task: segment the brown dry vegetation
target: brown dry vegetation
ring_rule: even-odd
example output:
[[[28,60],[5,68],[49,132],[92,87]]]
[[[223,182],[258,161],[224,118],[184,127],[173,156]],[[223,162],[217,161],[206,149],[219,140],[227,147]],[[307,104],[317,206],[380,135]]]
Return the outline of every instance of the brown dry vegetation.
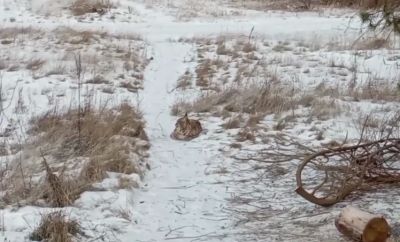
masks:
[[[311,9],[329,6],[338,7],[347,7],[367,9],[378,8],[384,6],[385,2],[392,3],[396,3],[398,0],[244,0],[234,1],[232,0],[230,4],[236,7],[255,9],[274,10],[289,10],[294,11]]]
[[[69,219],[67,217],[62,211],[50,212],[52,213],[42,215],[40,223],[36,229],[31,233],[29,239],[35,241],[61,242],[73,242],[73,237],[78,235],[82,233],[80,226],[77,221]]]
[[[277,130],[283,130],[293,124],[292,117],[298,117],[307,122],[314,120],[324,121],[350,112],[352,108],[350,101],[366,100],[371,101],[394,101],[399,100],[399,89],[395,81],[383,80],[372,76],[367,80],[353,81],[358,75],[357,66],[351,66],[334,56],[329,63],[324,63],[326,70],[332,70],[333,75],[348,77],[345,84],[322,82],[314,88],[299,86],[300,80],[296,76],[288,80],[286,70],[301,68],[295,53],[298,49],[289,41],[279,42],[275,45],[260,45],[255,41],[246,40],[241,37],[233,38],[220,37],[215,40],[198,38],[190,40],[186,39],[180,40],[185,42],[194,41],[198,47],[198,64],[193,75],[200,93],[199,97],[191,101],[179,100],[171,107],[171,115],[182,115],[187,112],[206,113],[221,117],[224,121],[222,126],[227,129],[237,128],[242,129],[237,140],[254,140],[254,131],[262,126],[257,125],[266,115],[273,114],[277,125],[271,126]],[[385,47],[386,42],[379,39],[366,39],[351,47],[351,44],[346,44],[348,48],[360,49],[364,48],[373,49]],[[279,66],[275,69],[267,68],[270,64]],[[311,76],[308,71],[303,73],[307,76]],[[266,57],[266,53],[274,57]],[[322,139],[322,134],[317,137]],[[301,114],[298,113],[301,108]]]
[[[292,96],[296,94],[291,92],[292,90],[282,85],[273,83],[257,84],[255,83],[250,85],[241,87],[232,86],[232,87],[225,89],[218,93],[205,94],[189,105],[182,105],[182,109],[178,113],[182,114],[182,113],[191,111],[196,112],[209,112],[226,110],[230,112],[240,112],[250,114],[262,113],[266,114],[283,112],[289,110],[294,107],[295,103],[299,102],[298,98]],[[223,108],[219,110],[214,110],[219,107]],[[186,109],[190,107],[190,111]]]
[[[349,88],[348,95],[352,97],[356,100],[361,100],[384,101],[400,101],[400,88],[399,84],[395,85],[395,83],[390,83],[386,80],[380,80],[373,78],[371,78],[366,81],[360,85],[355,88]]]
[[[96,13],[103,14],[107,11],[114,7],[114,6],[110,0],[75,0],[71,6],[70,7],[71,12],[76,16],[85,15],[83,14],[92,13]]]
[[[0,28],[0,39],[5,40],[3,39],[14,40],[19,36],[22,35],[28,35],[35,34],[35,35],[43,33],[43,32],[37,29],[33,29],[32,27],[6,27],[4,28]]]
[[[95,110],[87,108],[80,113],[76,110],[71,110],[65,113],[53,111],[32,120],[29,132],[32,138],[30,143],[26,145],[20,158],[14,161],[4,177],[2,186],[5,192],[1,199],[4,204],[26,203],[31,204],[36,204],[42,201],[53,206],[61,207],[72,204],[82,192],[91,188],[91,184],[105,178],[108,172],[112,172],[129,174],[135,173],[141,176],[146,164],[142,163],[145,158],[149,147],[141,114],[128,104],[122,104],[116,108]],[[43,163],[44,159],[48,159],[48,169]],[[40,147],[40,151],[35,147]]]
[[[99,40],[100,39],[104,38],[109,35],[105,32],[97,31],[81,30],[77,30],[67,27],[58,27],[58,28],[54,30],[54,32],[60,44],[61,43],[67,43],[75,45],[82,44],[89,44]]]

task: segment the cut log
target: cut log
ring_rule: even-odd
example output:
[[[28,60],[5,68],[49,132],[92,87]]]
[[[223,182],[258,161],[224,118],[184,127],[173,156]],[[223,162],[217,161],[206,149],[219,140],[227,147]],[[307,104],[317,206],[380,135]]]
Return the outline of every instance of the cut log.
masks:
[[[369,242],[387,242],[391,234],[391,229],[388,223],[385,218],[381,215],[377,215],[366,212],[359,209],[351,206],[346,206],[341,212],[335,222],[335,224],[339,232],[352,239],[356,241]]]

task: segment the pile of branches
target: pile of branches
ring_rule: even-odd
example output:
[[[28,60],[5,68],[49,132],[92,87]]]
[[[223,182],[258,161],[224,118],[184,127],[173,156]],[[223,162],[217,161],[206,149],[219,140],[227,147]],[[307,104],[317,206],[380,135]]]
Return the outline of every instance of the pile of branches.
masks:
[[[329,206],[339,202],[351,193],[355,191],[378,186],[384,184],[392,184],[400,182],[400,138],[387,138],[369,142],[361,143],[361,139],[357,144],[348,146],[343,145],[333,148],[328,148],[310,155],[306,157],[298,167],[296,175],[297,187],[296,192],[310,202],[323,206]]]
[[[389,37],[391,33],[400,34],[400,1],[396,0],[385,0],[379,8],[369,10],[361,12],[360,15],[362,23],[366,25],[370,30],[380,33],[385,32],[389,33],[388,35]]]

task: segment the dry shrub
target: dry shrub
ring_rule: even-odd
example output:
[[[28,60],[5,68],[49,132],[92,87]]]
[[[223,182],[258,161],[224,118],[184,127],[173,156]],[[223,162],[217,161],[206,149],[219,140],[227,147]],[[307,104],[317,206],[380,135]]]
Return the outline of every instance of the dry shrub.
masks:
[[[388,134],[393,134],[391,135],[399,134],[400,122],[400,112],[391,110],[392,112],[384,114],[374,111],[367,114],[360,114],[355,121],[355,126],[360,134],[362,134],[362,140],[366,142],[378,140],[383,139],[388,137]]]
[[[104,148],[106,149],[93,155],[90,160],[84,168],[81,174],[81,177],[93,182],[101,180],[106,177],[106,172],[114,172],[119,173],[130,174],[135,173],[141,175],[142,171],[138,164],[133,163],[131,159],[130,160],[129,149],[130,148],[128,145],[118,144],[112,144],[108,146]]]
[[[184,90],[191,87],[192,83],[193,75],[188,69],[177,81],[177,85],[176,88],[178,89],[182,89]]]
[[[253,114],[249,116],[245,126],[247,127],[251,127],[253,128],[257,126],[261,121],[264,117],[264,115],[258,114]]]
[[[236,141],[239,142],[250,141],[254,142],[256,139],[256,133],[253,129],[249,128],[244,128],[240,130],[236,137]]]
[[[26,65],[26,69],[34,71],[39,70],[46,62],[46,60],[41,59],[37,58],[37,59],[35,58],[30,60],[29,60],[27,64]]]
[[[282,42],[283,41],[279,41],[272,49],[273,51],[280,52],[292,51],[294,49],[290,46],[290,42],[286,41]]]
[[[315,117],[321,120],[327,120],[331,118],[335,117],[341,113],[343,108],[338,102],[338,100],[330,98],[322,97],[323,98],[318,98],[313,101],[311,107],[311,114],[310,112],[311,117]]]
[[[76,220],[72,220],[67,218],[65,214],[61,211],[57,211],[48,214],[42,215],[41,221],[39,225],[30,235],[29,239],[35,241],[61,242],[73,242],[73,237],[83,233],[82,232],[80,226]]]
[[[120,83],[119,87],[124,88],[128,90],[130,92],[136,93],[140,88],[139,86],[134,83],[133,83],[130,81],[124,81]]]
[[[217,41],[217,45],[216,54],[221,55],[232,55],[234,54],[231,49],[230,49],[226,46],[225,39],[221,38],[221,39]]]
[[[241,123],[243,122],[243,119],[241,115],[235,115],[227,120],[222,126],[223,128],[228,129],[236,129],[241,127]]]
[[[377,49],[388,48],[390,47],[390,43],[388,39],[378,38],[371,38],[373,39],[368,39],[361,41],[357,42],[355,46],[358,50],[372,50]]]
[[[70,8],[70,9],[73,14],[73,15],[78,16],[83,15],[89,13],[96,13],[103,14],[108,11],[112,8],[114,7],[110,0],[75,0]]]
[[[92,78],[86,81],[86,83],[91,84],[109,84],[110,82],[106,79],[104,78],[106,77],[99,75],[97,75]]]
[[[212,65],[212,61],[211,59],[207,59],[203,61],[196,67],[196,85],[200,87],[206,87],[210,85],[210,80],[211,82],[212,78],[216,72]]]
[[[346,7],[351,7],[370,8],[377,8],[382,7],[385,3],[389,3],[397,1],[398,0],[322,0],[322,2],[326,4],[339,6]]]
[[[279,113],[294,109],[301,97],[302,93],[294,93],[294,90],[287,85],[280,83],[273,83],[269,82],[264,84],[256,84],[256,83],[245,86],[237,86],[237,85],[226,88],[220,92],[212,92],[201,96],[192,102],[188,102],[180,101],[174,104],[172,108],[172,113],[199,112],[197,113],[216,111],[220,111],[221,108],[230,112],[242,112],[248,114],[256,114],[263,116],[272,113]]]
[[[120,189],[127,189],[138,188],[139,186],[138,182],[132,178],[120,176],[118,180],[119,185],[118,185]]]
[[[29,35],[34,33],[39,36],[42,34],[42,31],[37,29],[34,29],[30,27],[8,27],[4,28],[0,28],[0,39],[9,39],[14,40],[20,35]]]
[[[400,91],[399,87],[392,83],[387,80],[378,80],[374,78],[370,78],[370,79],[349,90],[349,94],[348,95],[352,97],[356,100],[364,100],[385,101],[400,101]]]
[[[170,110],[171,115],[176,116],[180,115],[181,116],[185,114],[186,112],[190,112],[191,109],[192,111],[192,107],[191,103],[187,102],[183,100],[177,100],[171,107],[171,112]]]
[[[3,181],[4,192],[0,198],[0,201],[5,204],[23,204],[44,205],[42,201],[53,207],[62,207],[72,205],[75,200],[79,198],[80,194],[90,188],[92,186],[85,181],[74,176],[70,176],[63,173],[62,169],[54,169],[49,167],[44,173],[39,170],[43,168],[37,165],[37,167],[29,167],[26,164],[26,168],[21,164],[16,165],[18,166],[12,167]]]
[[[294,115],[288,115],[281,118],[279,118],[273,128],[275,129],[273,130],[281,131],[285,129],[288,125],[290,123],[291,123],[295,122],[296,118],[296,116]]]
[[[93,42],[106,37],[108,33],[99,31],[80,30],[76,30],[72,28],[66,27],[59,27],[53,31],[56,35],[60,43],[67,43],[75,45],[82,44],[89,44]]]
[[[144,124],[141,113],[137,111],[128,104],[125,103],[114,109],[103,109],[98,111],[88,108],[79,114],[77,110],[71,110],[66,113],[61,113],[51,112],[31,121],[32,127],[28,132],[33,135],[41,135],[41,142],[47,141],[53,144],[61,144],[58,148],[58,158],[79,155],[87,156],[98,151],[106,148],[114,136],[123,136],[143,139],[147,139],[144,130]]]
[[[54,65],[51,69],[47,71],[45,75],[47,76],[58,75],[63,75],[67,73],[67,67],[64,65],[60,63],[55,65]]]
[[[242,51],[246,53],[248,53],[253,52],[257,50],[257,46],[254,44],[250,42],[246,43],[245,43],[242,48]]]
[[[65,179],[62,173],[58,176],[54,174],[52,170],[48,164],[44,156],[42,162],[44,167],[46,171],[46,184],[40,189],[41,193],[39,198],[46,198],[47,202],[52,204],[52,206],[57,207],[62,207],[72,205],[73,203],[86,188],[87,184],[77,181],[72,180],[74,179]]]
[[[32,126],[28,133],[32,136],[32,144],[27,144],[20,159],[14,161],[8,176],[4,181],[5,191],[1,199],[5,204],[14,204],[22,201],[29,204],[35,204],[39,201],[44,201],[53,206],[61,207],[72,204],[82,193],[91,187],[92,183],[102,180],[106,176],[107,172],[134,173],[141,175],[145,168],[143,161],[147,154],[149,147],[141,114],[128,104],[124,103],[117,107],[110,109],[104,108],[97,110],[87,108],[79,115],[78,110],[71,110],[65,113],[53,111],[31,121]],[[38,155],[36,147],[42,147],[45,151],[49,164],[45,167],[47,172],[43,173],[43,167],[39,164],[42,159],[43,155]]]

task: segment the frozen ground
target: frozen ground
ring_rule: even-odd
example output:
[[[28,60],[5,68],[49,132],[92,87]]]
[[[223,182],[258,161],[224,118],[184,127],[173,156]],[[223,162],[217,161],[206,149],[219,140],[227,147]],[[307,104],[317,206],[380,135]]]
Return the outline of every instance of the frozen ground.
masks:
[[[85,84],[86,90],[93,92],[99,102],[106,100],[116,104],[127,99],[143,111],[151,146],[149,153],[151,170],[147,172],[138,189],[111,189],[101,192],[87,192],[70,207],[64,208],[71,217],[79,220],[87,236],[79,241],[127,241],[148,242],[171,241],[341,241],[332,221],[343,205],[354,203],[372,211],[387,214],[392,222],[399,219],[395,202],[398,198],[398,193],[386,200],[383,193],[370,194],[352,202],[347,201],[327,209],[314,206],[294,194],[296,161],[276,164],[261,164],[253,160],[239,161],[232,158],[238,156],[247,157],[273,145],[274,135],[287,135],[298,137],[301,142],[317,145],[332,140],[343,140],[347,131],[352,139],[357,137],[357,118],[373,110],[382,115],[398,110],[397,104],[391,100],[366,100],[356,101],[343,97],[348,83],[355,78],[361,83],[367,82],[372,75],[395,85],[399,52],[394,50],[363,50],[354,62],[355,52],[349,49],[349,44],[358,33],[358,22],[346,15],[323,13],[260,12],[231,7],[211,1],[194,6],[195,1],[139,1],[119,0],[114,9],[104,15],[91,14],[78,17],[73,16],[62,6],[68,6],[68,2],[43,0],[25,1],[0,0],[0,37],[5,28],[32,27],[31,32],[4,37],[10,44],[0,44],[0,58],[8,65],[0,73],[3,109],[0,119],[1,132],[11,127],[12,134],[7,143],[24,141],[29,119],[58,105],[67,106],[76,101],[76,81],[73,77],[73,60],[66,57],[70,53],[79,52],[88,56],[88,68],[85,81],[101,75],[107,82]],[[239,129],[224,129],[221,125],[226,122],[220,115],[190,113],[200,119],[206,131],[200,137],[189,142],[174,141],[169,138],[177,117],[171,116],[171,107],[179,100],[193,100],[198,95],[210,92],[194,85],[184,90],[176,88],[177,81],[188,69],[195,77],[196,69],[206,58],[222,61],[209,81],[216,87],[222,88],[233,83],[242,62],[246,63],[244,71],[254,70],[258,75],[243,75],[245,81],[257,81],[266,72],[278,72],[278,76],[298,90],[314,89],[323,82],[325,91],[330,93],[345,111],[337,115],[329,113],[322,121],[317,118],[309,123],[302,114],[310,110],[299,109],[296,121],[288,122],[281,132],[274,129],[278,121],[285,120],[285,113],[279,116],[269,115],[259,123],[260,128],[255,140],[239,142],[241,149],[233,148]],[[28,241],[28,235],[39,222],[41,214],[55,209],[29,206],[18,207],[4,206],[0,213],[0,241]],[[258,47],[253,55],[241,54],[235,59],[216,53],[218,39],[223,36],[227,46],[233,45],[236,40],[246,40],[252,31],[251,39]],[[45,64],[36,70],[26,68],[29,63],[37,59],[46,60]],[[71,31],[60,31],[61,26],[77,31],[94,31],[90,38]],[[111,177],[99,185],[112,188],[115,182]],[[322,130],[325,140],[316,142],[316,135]],[[2,156],[0,159],[5,165],[12,157]],[[61,67],[63,71],[53,75],[48,73]],[[126,59],[125,53],[134,53]],[[134,86],[125,86],[127,81]]]

